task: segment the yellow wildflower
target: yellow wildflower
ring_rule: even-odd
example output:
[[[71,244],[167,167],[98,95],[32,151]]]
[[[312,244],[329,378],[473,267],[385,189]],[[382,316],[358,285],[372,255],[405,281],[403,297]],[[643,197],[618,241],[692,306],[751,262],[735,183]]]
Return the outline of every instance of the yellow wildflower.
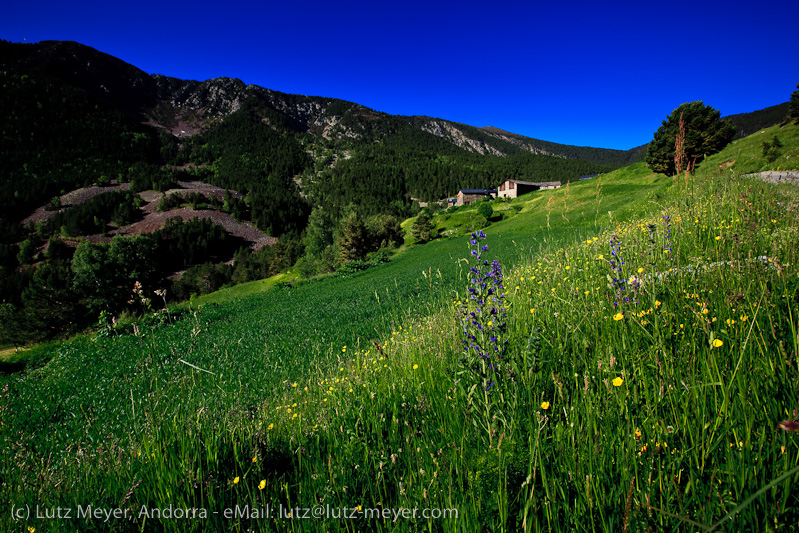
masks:
[[[612,380],[612,384],[616,387],[618,387],[622,385],[624,381],[621,377],[617,377]]]

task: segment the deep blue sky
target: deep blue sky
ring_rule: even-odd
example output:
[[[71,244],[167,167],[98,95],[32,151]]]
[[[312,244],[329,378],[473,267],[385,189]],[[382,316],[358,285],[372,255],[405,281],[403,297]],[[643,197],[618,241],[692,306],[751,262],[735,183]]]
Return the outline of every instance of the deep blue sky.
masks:
[[[28,0],[3,2],[0,6],[0,38],[11,41],[74,40],[120,58],[150,73],[202,80],[226,75],[282,92],[342,98],[391,114],[426,115],[478,126],[493,126],[539,139],[567,144],[625,149],[647,143],[668,114],[681,103],[700,99],[727,115],[756,110],[787,101],[799,80],[799,39],[796,34],[799,6],[797,0],[749,2],[648,2],[525,2],[318,1],[207,2],[138,1],[134,2]]]

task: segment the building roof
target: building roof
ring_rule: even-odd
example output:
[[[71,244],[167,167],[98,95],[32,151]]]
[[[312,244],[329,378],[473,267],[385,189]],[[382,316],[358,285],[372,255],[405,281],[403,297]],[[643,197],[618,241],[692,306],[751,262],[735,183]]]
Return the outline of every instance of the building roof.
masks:
[[[508,179],[504,182],[512,182],[517,184],[535,186],[539,187],[554,186],[561,186],[561,181],[539,182],[531,182],[519,180],[512,179]]]
[[[540,183],[524,181],[520,180],[510,179],[508,179],[504,181],[507,182],[512,182],[517,184],[528,185],[532,185],[536,186],[540,185]]]
[[[491,194],[496,194],[496,190],[474,189],[462,189],[458,191],[461,192],[465,194],[484,194],[482,195]]]

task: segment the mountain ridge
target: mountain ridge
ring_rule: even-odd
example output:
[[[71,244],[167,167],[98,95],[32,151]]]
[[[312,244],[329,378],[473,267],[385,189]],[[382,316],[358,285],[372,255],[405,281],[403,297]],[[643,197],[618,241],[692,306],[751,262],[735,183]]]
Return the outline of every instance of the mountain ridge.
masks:
[[[386,114],[353,102],[328,97],[291,94],[244,82],[237,78],[221,77],[202,81],[181,79],[162,74],[149,74],[123,60],[74,41],[43,41],[29,44],[3,42],[0,54],[3,69],[12,66],[20,70],[43,73],[79,86],[104,99],[144,123],[163,128],[176,135],[197,133],[239,109],[245,99],[255,97],[266,102],[277,111],[283,114],[293,128],[308,131],[322,131],[325,137],[358,135],[349,128],[337,128],[346,114],[356,115],[370,119],[390,117],[406,121],[416,127],[445,139],[461,148],[475,153],[507,156],[522,150],[530,153],[580,159],[600,163],[627,164],[634,152],[600,148],[560,145],[493,128],[486,129],[437,118]]]
[[[285,115],[286,125],[297,131],[321,132],[324,138],[358,135],[339,126],[346,112],[368,118],[391,117],[403,120],[417,128],[440,137],[465,150],[483,155],[508,156],[521,150],[530,153],[608,164],[625,165],[643,160],[647,144],[626,150],[561,144],[529,137],[492,126],[473,126],[435,117],[390,115],[353,102],[329,97],[286,93],[254,84],[247,84],[238,78],[222,77],[205,80],[181,79],[158,73],[149,74],[143,70],[114,56],[74,41],[47,40],[36,43],[20,43],[0,42],[0,66],[6,68],[11,64],[26,71],[36,71],[56,77],[90,91],[146,124],[162,128],[177,136],[194,135],[239,109],[245,99],[255,97],[269,103],[276,111]],[[780,121],[787,110],[786,102],[755,111],[725,116],[736,126],[738,138]]]

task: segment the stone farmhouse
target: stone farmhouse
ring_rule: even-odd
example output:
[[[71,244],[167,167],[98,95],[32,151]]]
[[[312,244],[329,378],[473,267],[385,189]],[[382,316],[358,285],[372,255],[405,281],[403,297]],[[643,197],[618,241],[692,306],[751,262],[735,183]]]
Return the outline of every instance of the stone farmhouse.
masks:
[[[469,205],[483,198],[493,199],[496,194],[496,190],[472,189],[462,189],[458,191],[455,206]]]
[[[524,181],[507,179],[498,187],[498,196],[505,198],[516,198],[521,195],[538,190],[556,189],[562,186],[560,181],[544,182],[530,182]]]

